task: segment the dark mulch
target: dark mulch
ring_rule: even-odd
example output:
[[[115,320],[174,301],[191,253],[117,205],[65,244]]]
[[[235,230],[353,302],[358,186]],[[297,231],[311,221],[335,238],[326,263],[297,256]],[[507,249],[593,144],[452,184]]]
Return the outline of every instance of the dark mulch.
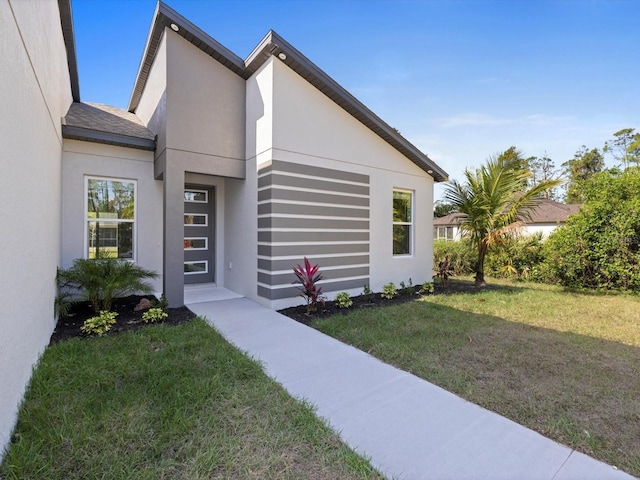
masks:
[[[113,335],[121,332],[137,330],[151,324],[145,323],[142,319],[143,311],[134,311],[135,306],[139,303],[142,298],[147,298],[153,302],[156,298],[152,296],[133,296],[114,299],[111,311],[118,313],[116,323],[106,335]],[[85,320],[96,315],[88,302],[77,302],[72,305],[67,315],[60,318],[51,337],[50,344],[56,343],[69,338],[87,336],[80,329]],[[169,308],[164,311],[169,315],[160,323],[174,325],[184,324],[197,316],[185,306],[178,308]]]
[[[313,320],[327,317],[335,315],[346,314],[356,309],[365,308],[373,308],[399,304],[414,300],[422,297],[418,292],[421,286],[416,286],[404,291],[399,291],[399,295],[390,300],[382,298],[380,293],[375,293],[370,296],[359,295],[361,296],[352,297],[353,306],[349,308],[338,308],[333,301],[318,304],[317,312],[308,315],[304,304],[297,306],[279,310],[280,313],[308,326]],[[486,285],[479,287],[475,285],[473,281],[461,280],[450,280],[446,286],[436,282],[434,294],[476,293],[482,291],[497,289],[509,289],[512,288],[499,285]]]

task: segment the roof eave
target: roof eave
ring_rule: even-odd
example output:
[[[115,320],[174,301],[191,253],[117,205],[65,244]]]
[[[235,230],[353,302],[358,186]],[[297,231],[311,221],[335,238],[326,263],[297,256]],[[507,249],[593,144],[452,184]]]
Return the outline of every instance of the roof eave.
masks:
[[[154,151],[156,147],[156,140],[135,137],[109,132],[100,131],[74,126],[62,125],[62,134],[63,138],[68,139],[92,142],[138,149],[150,151]]]
[[[80,102],[79,78],[78,75],[73,22],[70,0],[58,0],[61,24],[67,59],[72,97],[75,102]]]

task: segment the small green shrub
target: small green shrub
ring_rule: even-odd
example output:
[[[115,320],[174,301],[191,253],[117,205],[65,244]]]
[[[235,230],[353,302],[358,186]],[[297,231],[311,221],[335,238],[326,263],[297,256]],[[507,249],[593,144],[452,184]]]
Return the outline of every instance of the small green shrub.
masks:
[[[90,335],[94,334],[100,336],[109,331],[116,322],[115,318],[118,314],[114,312],[104,311],[100,311],[99,315],[87,319],[80,328],[83,333]]]
[[[422,295],[429,295],[434,293],[435,289],[434,284],[433,282],[428,282],[428,281],[423,283],[420,287],[419,292]]]
[[[162,310],[166,310],[169,306],[168,302],[164,293],[162,293],[159,300],[156,302],[155,303],[156,307],[162,309]]]
[[[335,305],[339,308],[350,308],[353,304],[353,302],[348,292],[341,292],[336,295],[335,301]]]
[[[143,313],[142,318],[145,323],[153,323],[158,322],[168,317],[168,314],[164,312],[162,308],[156,308],[152,308]]]
[[[410,295],[414,293],[413,283],[411,278],[410,277],[407,284],[403,281],[400,282],[400,286],[399,293],[403,295]]]
[[[398,292],[396,287],[394,283],[393,282],[389,282],[383,286],[383,289],[381,294],[382,298],[389,300],[393,298],[398,295]]]
[[[369,284],[365,284],[363,290],[363,294],[362,294],[365,299],[365,300],[369,302],[372,301],[374,293],[373,292]]]

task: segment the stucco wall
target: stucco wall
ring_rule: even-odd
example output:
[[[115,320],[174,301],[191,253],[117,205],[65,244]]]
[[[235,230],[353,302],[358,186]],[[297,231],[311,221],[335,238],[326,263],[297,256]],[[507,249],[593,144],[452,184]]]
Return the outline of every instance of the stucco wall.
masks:
[[[137,184],[136,208],[136,264],[154,271],[161,275],[158,279],[150,281],[156,292],[162,292],[162,244],[163,240],[162,219],[162,181],[154,180],[153,169],[153,152],[72,140],[64,140],[62,210],[62,255],[61,264],[64,269],[70,267],[74,259],[85,258],[85,194],[85,177],[90,176],[135,180]]]
[[[203,157],[203,161],[213,161],[244,164],[245,155],[245,81],[240,77],[169,29],[165,29],[167,55],[167,148],[178,152],[186,159],[193,161]]]
[[[272,160],[319,167],[369,176],[370,186],[370,284],[374,290],[380,290],[385,283],[392,281],[397,284],[410,278],[416,283],[432,279],[432,246],[433,178],[402,155],[277,59],[271,58],[262,72],[272,74],[271,83],[263,81],[263,89],[272,88],[272,94],[261,93],[264,104],[273,103],[264,107],[264,112],[271,112],[272,146],[266,151],[260,152],[262,160],[257,162],[258,168]],[[414,242],[412,256],[392,256],[392,197],[394,188],[414,191]],[[296,298],[288,300],[275,300],[269,305],[276,308],[301,302]],[[362,288],[350,290],[352,294],[361,293]]]
[[[157,135],[155,157],[163,156],[166,148],[166,95],[167,73],[166,46],[166,36],[163,36],[158,47],[157,53],[149,73],[146,83],[135,112],[138,117],[149,129]]]
[[[0,453],[7,445],[17,417],[18,406],[37,360],[46,346],[55,325],[53,310],[56,268],[60,257],[60,212],[62,144],[60,118],[65,115],[72,101],[66,57],[57,2],[30,2],[10,0],[0,2],[0,102],[2,106],[0,125],[0,144],[3,150],[0,165],[0,201],[4,234],[0,236],[0,388]]]

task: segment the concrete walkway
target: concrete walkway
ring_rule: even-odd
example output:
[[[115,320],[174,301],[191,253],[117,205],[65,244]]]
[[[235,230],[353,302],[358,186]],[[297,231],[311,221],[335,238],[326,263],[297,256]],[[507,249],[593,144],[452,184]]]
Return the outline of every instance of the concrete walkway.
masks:
[[[303,325],[245,298],[193,303],[187,306],[195,313],[204,317],[230,342],[263,364],[267,374],[279,382],[294,398],[307,399],[352,448],[371,459],[372,464],[391,479],[542,479],[546,480],[633,479],[625,473],[557,443],[533,431],[456,396],[415,376],[390,366],[365,353]]]

